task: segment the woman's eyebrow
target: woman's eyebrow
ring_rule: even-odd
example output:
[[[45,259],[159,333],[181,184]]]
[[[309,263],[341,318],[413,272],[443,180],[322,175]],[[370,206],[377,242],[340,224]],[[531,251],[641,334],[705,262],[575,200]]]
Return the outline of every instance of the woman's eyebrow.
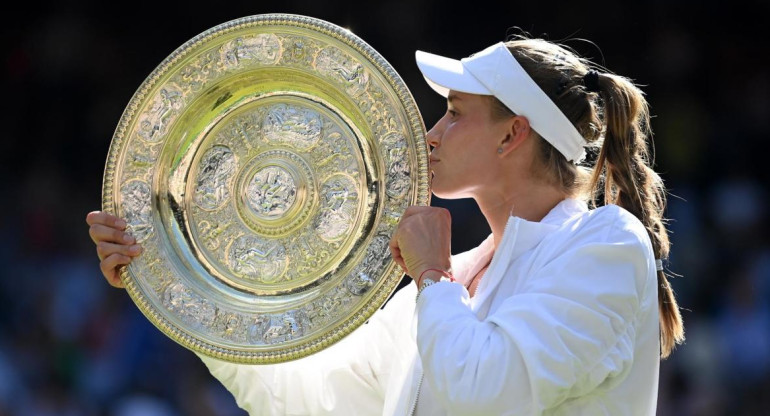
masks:
[[[463,99],[459,96],[455,94],[449,94],[447,97],[447,101],[450,103],[455,100],[459,100]]]

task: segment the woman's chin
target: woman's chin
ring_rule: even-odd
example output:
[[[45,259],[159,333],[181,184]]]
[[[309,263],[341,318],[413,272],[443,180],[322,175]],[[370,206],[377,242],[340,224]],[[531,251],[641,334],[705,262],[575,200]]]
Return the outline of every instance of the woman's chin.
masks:
[[[442,189],[439,187],[432,187],[431,190],[433,196],[443,199],[460,199],[468,197],[464,196],[450,190]]]

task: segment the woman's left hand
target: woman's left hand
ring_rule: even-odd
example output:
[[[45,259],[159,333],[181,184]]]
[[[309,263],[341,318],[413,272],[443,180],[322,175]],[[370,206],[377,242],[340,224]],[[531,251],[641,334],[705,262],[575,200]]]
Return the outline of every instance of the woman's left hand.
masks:
[[[428,269],[438,269],[451,272],[451,216],[448,210],[442,208],[426,206],[411,206],[405,212],[401,219],[396,231],[390,241],[389,246],[394,259],[414,280],[418,279],[421,273]]]

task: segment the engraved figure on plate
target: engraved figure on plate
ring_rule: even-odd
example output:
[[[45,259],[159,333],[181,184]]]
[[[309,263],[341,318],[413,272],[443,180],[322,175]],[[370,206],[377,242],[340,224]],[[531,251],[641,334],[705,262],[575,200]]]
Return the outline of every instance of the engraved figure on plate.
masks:
[[[297,233],[287,246],[289,250],[289,255],[292,260],[292,266],[288,271],[294,276],[305,276],[318,273],[318,269],[326,262],[331,254],[329,249],[332,245],[324,242],[308,233]]]
[[[366,91],[366,88],[369,80],[369,76],[363,65],[336,47],[327,47],[319,52],[316,62],[316,66],[319,71],[325,75],[341,83],[345,88],[346,92],[352,96],[357,96]]]
[[[290,173],[278,166],[268,166],[255,173],[246,189],[246,197],[252,208],[258,214],[268,219],[280,218],[290,209],[295,201],[297,192],[295,183]]]
[[[201,208],[207,210],[213,210],[218,208],[230,198],[230,188],[233,174],[237,168],[237,161],[235,156],[229,148],[225,146],[217,145],[206,151],[201,159],[195,183],[196,184],[193,197],[193,201]]]
[[[320,159],[314,165],[328,172],[345,172],[354,175],[358,174],[358,165],[349,147],[349,143],[344,138],[342,134],[336,131],[332,131],[331,133],[327,134],[323,142],[325,152],[319,152],[315,156]]]
[[[271,319],[269,315],[265,314],[260,314],[255,317],[252,323],[248,325],[247,332],[247,338],[250,343],[255,344],[265,344],[264,335],[270,326]]]
[[[242,316],[236,313],[227,311],[222,309],[217,309],[215,317],[211,325],[218,335],[227,339],[231,339],[242,338],[240,332],[242,328]]]
[[[283,38],[283,52],[282,57],[285,63],[290,64],[297,64],[303,67],[310,67],[313,58],[314,52],[317,47],[315,43],[306,38],[287,36]]]
[[[213,251],[219,248],[221,244],[219,236],[233,224],[231,223],[212,222],[205,220],[199,222],[197,227],[202,240],[209,250]]]
[[[274,64],[280,56],[280,43],[276,35],[270,34],[260,34],[253,37],[239,37],[223,45],[220,49],[220,56],[225,65],[229,67],[237,67],[241,60],[246,60],[253,61],[260,64]]]
[[[151,200],[152,196],[150,187],[147,183],[137,180],[132,180],[125,182],[121,188],[121,205],[124,216],[127,222],[127,228],[137,241],[141,243],[153,232]]]
[[[409,190],[410,186],[410,172],[408,148],[405,138],[399,133],[388,133],[382,140],[382,147],[387,150],[386,162],[387,164],[387,170],[386,193],[393,198],[399,199],[405,196]]]
[[[362,295],[374,285],[375,279],[371,276],[376,276],[379,269],[389,260],[390,256],[388,248],[389,238],[384,235],[378,235],[370,244],[363,262],[346,278],[345,283],[346,288],[354,295]]]
[[[268,328],[264,333],[263,338],[266,344],[270,344],[289,341],[303,335],[304,331],[303,317],[296,315],[292,312],[288,312],[283,314],[271,316],[270,326]]]
[[[345,281],[345,287],[353,294],[359,296],[365,293],[374,285],[375,281],[367,270],[355,270]]]
[[[163,302],[168,309],[187,322],[197,326],[210,326],[214,321],[216,310],[214,306],[206,300],[202,298],[181,283],[175,283],[167,287],[163,294]]]
[[[228,128],[219,133],[219,138],[221,143],[230,143],[235,149],[242,147],[247,153],[258,146],[257,140],[261,137],[260,124],[261,126],[262,113],[261,109],[256,109],[242,114],[228,126]],[[243,154],[243,153],[236,150],[236,153]]]
[[[321,115],[312,110],[291,105],[283,104],[272,106],[268,111],[263,122],[263,133],[269,141],[286,143],[298,150],[305,150],[311,148],[319,139],[323,124]]]
[[[173,86],[166,84],[155,96],[150,107],[138,117],[138,135],[147,142],[157,142],[161,140],[163,136],[167,131],[168,126],[172,123],[178,112],[184,105],[184,98],[181,92]]]
[[[288,265],[288,258],[285,247],[278,241],[262,239],[255,236],[246,235],[238,238],[229,246],[228,265],[233,273],[244,278],[264,283],[275,283],[284,273]]]
[[[164,291],[162,300],[164,305],[170,310],[178,312],[184,310],[186,304],[189,302],[190,298],[184,285],[180,283],[172,283]]]
[[[325,241],[332,241],[344,237],[353,225],[354,216],[358,198],[358,194],[354,181],[349,177],[342,175],[335,175],[323,183],[321,191],[322,202],[315,225],[316,231]]]

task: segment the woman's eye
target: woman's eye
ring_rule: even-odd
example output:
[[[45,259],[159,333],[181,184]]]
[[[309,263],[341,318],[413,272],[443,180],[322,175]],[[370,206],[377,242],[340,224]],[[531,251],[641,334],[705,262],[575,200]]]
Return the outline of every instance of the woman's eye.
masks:
[[[457,116],[457,112],[453,110],[447,110],[447,113],[451,116],[449,117],[453,118]]]

